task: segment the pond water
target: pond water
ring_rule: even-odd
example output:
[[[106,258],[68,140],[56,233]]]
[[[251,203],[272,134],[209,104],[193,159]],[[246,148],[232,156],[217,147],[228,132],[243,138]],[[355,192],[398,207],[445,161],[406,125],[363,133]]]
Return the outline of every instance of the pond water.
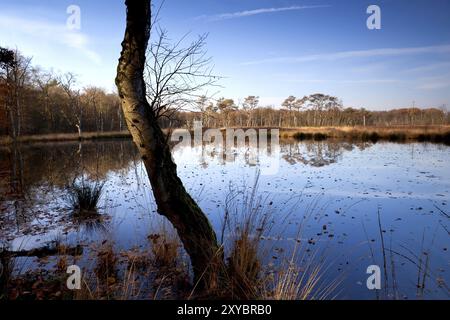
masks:
[[[257,204],[270,213],[271,227],[262,238],[262,259],[266,264],[279,262],[284,254],[300,244],[305,256],[301,259],[318,260],[323,264],[321,280],[325,284],[340,279],[332,295],[338,299],[449,299],[450,259],[449,253],[450,223],[450,147],[432,144],[356,143],[340,141],[280,141],[280,146],[269,151],[261,150],[256,158],[251,155],[254,150],[236,150],[231,156],[223,157],[213,147],[180,147],[174,149],[173,156],[178,167],[178,172],[187,189],[208,216],[217,234],[221,239],[225,208],[229,205],[230,193],[252,188],[257,180]],[[61,143],[24,145],[14,149],[0,148],[0,243],[12,250],[29,249],[42,246],[61,237],[69,243],[90,243],[111,237],[118,249],[126,249],[143,246],[149,235],[163,228],[172,229],[162,216],[158,215],[145,170],[131,141],[121,140],[78,143]],[[81,224],[71,218],[68,207],[65,187],[80,175],[105,181],[100,210],[104,216],[102,223]],[[371,265],[378,265],[381,271],[381,290],[369,290],[366,285],[367,269]],[[37,267],[32,259],[27,268]],[[240,210],[235,209],[234,214],[239,215]]]

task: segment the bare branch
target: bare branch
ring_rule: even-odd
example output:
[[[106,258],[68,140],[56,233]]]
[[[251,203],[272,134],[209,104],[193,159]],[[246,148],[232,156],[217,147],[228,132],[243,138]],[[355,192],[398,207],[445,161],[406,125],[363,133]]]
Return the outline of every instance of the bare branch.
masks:
[[[205,49],[207,34],[202,35],[186,47],[181,46],[188,36],[188,33],[175,43],[171,43],[166,31],[158,27],[153,28],[157,35],[151,38],[158,39],[150,44],[147,50],[146,73],[145,77],[147,98],[151,108],[157,118],[165,117],[170,118],[179,110],[192,109],[196,104],[196,102],[210,86],[217,86],[217,81],[221,78],[213,74],[211,63],[211,58],[207,57]]]

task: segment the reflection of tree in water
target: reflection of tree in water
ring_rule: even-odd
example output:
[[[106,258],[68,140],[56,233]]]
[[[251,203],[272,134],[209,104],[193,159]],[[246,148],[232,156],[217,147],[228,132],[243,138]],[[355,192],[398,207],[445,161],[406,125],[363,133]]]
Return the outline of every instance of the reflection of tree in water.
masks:
[[[14,152],[15,157],[10,157],[10,167],[17,166],[17,163],[22,163],[26,165],[21,166],[21,171],[11,171],[10,174],[18,175],[21,178],[14,178],[22,180],[23,192],[28,194],[34,187],[45,185],[55,187],[64,187],[76,177],[82,174],[88,175],[91,178],[103,180],[108,173],[114,171],[126,170],[132,161],[136,160],[137,154],[135,147],[130,141],[109,141],[105,142],[69,143],[36,145],[19,147],[19,152]],[[2,154],[6,151],[1,150]]]
[[[332,140],[294,142],[290,141],[280,141],[280,146],[281,158],[290,164],[295,164],[299,163],[315,167],[320,167],[329,165],[338,162],[344,153],[352,151],[356,149],[363,150],[373,145],[369,142],[352,142]],[[249,166],[256,166],[261,155],[265,154],[269,157],[278,157],[278,154],[274,154],[270,144],[263,150],[246,145],[245,147],[228,149],[222,148],[216,148],[215,145],[204,143],[198,151],[198,162],[201,167],[207,168],[210,161],[217,160],[220,164],[224,165],[228,162],[242,161]],[[182,148],[191,148],[182,146]]]
[[[205,169],[209,167],[209,162],[216,160],[219,164],[224,165],[227,163],[232,163],[241,160],[248,166],[255,166],[258,164],[260,155],[273,156],[273,148],[269,142],[264,148],[257,148],[249,145],[248,141],[245,142],[245,147],[234,147],[227,148],[223,146],[218,147],[212,143],[204,142],[199,148],[197,161],[201,167]],[[190,147],[181,145],[179,150]]]
[[[281,150],[282,158],[291,165],[299,163],[315,167],[320,167],[329,165],[337,162],[346,151],[351,151],[356,148],[363,150],[371,146],[373,144],[367,142],[353,143],[342,141],[324,140],[326,141],[307,141],[291,143],[281,144]]]
[[[15,225],[17,229],[25,227],[41,212],[39,205],[44,205],[54,198],[60,196],[65,187],[71,183],[76,177],[82,175],[95,180],[104,180],[110,172],[126,172],[132,162],[138,161],[137,151],[131,141],[108,141],[104,142],[62,143],[22,145],[0,149],[0,230]]]

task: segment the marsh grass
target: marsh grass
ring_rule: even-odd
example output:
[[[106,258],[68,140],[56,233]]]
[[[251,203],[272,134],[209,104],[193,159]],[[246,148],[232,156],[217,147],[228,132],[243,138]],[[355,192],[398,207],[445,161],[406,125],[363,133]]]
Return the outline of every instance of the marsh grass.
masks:
[[[148,299],[173,299],[184,298],[190,289],[189,268],[181,256],[180,241],[176,234],[162,221],[161,225],[155,226],[154,232],[147,237],[149,241],[148,246],[137,245],[129,249],[118,250],[114,245],[113,234],[105,234],[103,240],[100,245],[93,245],[91,249],[91,263],[85,266],[83,273],[82,288],[76,291],[73,299],[88,300],[125,300]]]
[[[324,279],[328,269],[332,264],[326,259],[324,254],[319,254],[319,251],[315,251],[311,256],[307,255],[307,251],[300,245],[296,245],[292,251],[291,256],[287,256],[277,268],[266,275],[261,292],[261,298],[267,300],[315,300],[334,299],[337,295],[337,290],[342,280],[342,277],[330,280]]]
[[[113,280],[117,275],[117,268],[118,258],[115,252],[112,243],[106,242],[100,249],[97,254],[97,261],[95,269],[95,273],[99,279],[106,280],[109,282],[113,282]]]
[[[286,251],[278,249],[278,252],[283,252],[276,266],[267,260],[277,249],[269,242],[275,225],[281,227],[274,219],[274,211],[270,197],[261,195],[258,190],[259,180],[259,172],[252,186],[237,187],[236,185],[230,185],[225,204],[221,239],[226,255],[226,261],[223,292],[218,295],[222,298],[246,300],[251,299],[290,299],[294,300],[309,299],[323,299],[331,296],[338,284],[338,280],[327,283],[322,278],[328,267],[326,261],[320,253],[311,255],[299,242],[295,241],[293,248],[289,249],[290,245],[286,246]],[[297,240],[301,238],[304,224],[314,211],[309,209],[305,214],[305,218],[298,228]],[[283,217],[279,216],[277,220],[285,220],[291,213],[285,212]],[[297,202],[291,206],[294,211],[298,206]]]
[[[257,298],[261,271],[260,253],[261,237],[270,230],[272,223],[271,219],[272,213],[265,204],[268,199],[258,195],[259,172],[257,173],[253,186],[238,188],[236,185],[230,184],[228,193],[225,200],[225,211],[223,219],[221,241],[223,246],[229,250],[226,261],[225,272],[225,286],[226,294],[232,298],[249,299]]]
[[[26,135],[18,137],[17,138],[16,142],[23,143],[45,142],[68,141],[98,140],[117,139],[128,139],[132,137],[128,131],[113,131],[111,132],[82,132],[81,137],[76,133],[56,133],[37,135]],[[14,142],[13,139],[8,136],[0,136],[0,145],[12,144]]]
[[[84,177],[73,181],[67,188],[67,195],[70,206],[73,210],[74,216],[79,217],[92,217],[97,215],[98,204],[102,194],[104,183],[97,181],[91,181],[86,179]]]
[[[162,268],[171,268],[176,266],[179,256],[179,249],[181,245],[179,241],[175,236],[163,231],[163,232],[156,234],[152,234],[148,236],[149,241],[150,239],[151,244],[152,262],[154,266]]]
[[[88,261],[92,261],[91,265],[86,265],[82,273],[83,274],[80,291],[75,289],[73,299],[78,300],[111,300],[138,299],[141,293],[142,283],[137,282],[137,278],[138,271],[136,265],[137,254],[125,259],[125,263],[120,259],[120,255],[116,250],[111,239],[104,239],[99,247],[96,246],[92,248],[92,258]]]
[[[316,127],[307,127],[295,129],[291,129],[282,133],[283,137],[287,138],[291,137],[299,141],[308,140],[312,140],[321,141],[327,139],[341,139],[353,141],[369,141],[375,143],[379,141],[388,141],[401,143],[411,141],[439,143],[450,145],[450,129],[448,126],[412,127],[403,126],[405,127]]]
[[[190,269],[188,259],[182,256],[183,250],[179,239],[174,230],[163,226],[148,236],[149,246],[143,248],[139,247],[125,252],[117,252],[111,239],[106,239],[97,245],[93,245],[87,260],[92,261],[90,266],[85,265],[83,272],[82,289],[73,293],[68,299],[98,300],[107,299],[170,299],[177,298],[210,299],[221,298],[246,300],[251,299],[319,299],[330,296],[335,288],[333,280],[330,284],[322,280],[327,268],[325,263],[318,258],[320,254],[309,256],[296,244],[293,250],[286,249],[286,259],[280,257],[276,266],[270,264],[267,258],[274,248],[275,244],[268,241],[275,225],[274,213],[275,209],[272,205],[271,196],[258,191],[259,177],[258,172],[252,185],[230,185],[225,201],[222,234],[218,233],[224,253],[223,270],[219,291],[202,293],[196,292],[195,284],[191,282],[192,273]],[[60,249],[56,267],[57,275],[61,276],[68,264],[67,251],[57,238],[56,243]],[[278,213],[277,220],[285,220],[290,213]],[[306,209],[305,217],[310,216],[314,209]],[[296,237],[301,238],[301,226]],[[292,204],[292,208],[298,208],[298,204]]]
[[[329,278],[328,273],[334,264],[329,251],[330,248],[326,245],[322,248],[312,249],[310,246],[310,239],[306,239],[304,229],[312,217],[316,217],[326,211],[328,205],[320,203],[320,195],[317,195],[304,209],[303,219],[298,226],[294,242],[287,245],[280,253],[278,259],[279,263],[275,266],[270,262],[265,268],[261,283],[260,295],[259,299],[270,300],[314,300],[333,299],[338,296],[339,288],[344,278],[343,274]],[[293,208],[297,208],[298,204],[294,203]]]

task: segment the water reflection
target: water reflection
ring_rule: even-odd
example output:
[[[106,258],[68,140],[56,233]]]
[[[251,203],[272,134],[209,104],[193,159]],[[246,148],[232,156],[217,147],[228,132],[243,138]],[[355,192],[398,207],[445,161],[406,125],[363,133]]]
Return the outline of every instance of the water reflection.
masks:
[[[83,175],[90,179],[105,180],[110,173],[118,174],[127,172],[132,164],[136,165],[138,157],[136,149],[130,141],[112,141],[99,143],[92,142],[21,145],[14,148],[1,148],[0,175],[0,210],[2,214],[0,218],[0,229],[14,231],[24,230],[31,234],[35,227],[31,224],[39,218],[44,219],[47,211],[46,204],[55,200],[62,206],[64,201],[67,186],[79,176]]]
[[[267,238],[271,243],[276,242],[276,248],[287,248],[298,240],[298,225],[305,224],[300,241],[305,241],[311,253],[318,248],[327,248],[337,268],[329,267],[336,277],[346,270],[344,298],[376,298],[375,293],[367,290],[365,283],[367,266],[373,264],[383,265],[383,255],[388,259],[388,284],[400,299],[421,297],[448,298],[448,241],[449,237],[448,202],[450,191],[449,147],[423,144],[355,143],[326,140],[322,141],[281,141],[279,147],[256,150],[249,148],[234,149],[230,158],[210,145],[194,148],[176,148],[173,153],[181,179],[209,218],[217,233],[220,234],[225,200],[230,184],[251,183],[257,169],[279,160],[279,171],[273,175],[260,177],[260,192],[271,199],[275,219],[284,228],[274,228],[274,234]],[[81,240],[94,242],[108,234],[121,247],[128,248],[141,245],[164,218],[156,214],[156,209],[145,170],[131,141],[110,141],[106,142],[40,144],[0,149],[0,242],[16,245],[38,246],[60,234],[72,239],[75,245]],[[80,175],[105,182],[105,192],[97,218],[79,220],[70,214],[65,197],[67,185]],[[377,212],[379,212],[385,247],[381,245]],[[300,200],[293,206],[289,206],[288,200],[294,197]],[[420,271],[422,280],[418,289],[416,281]],[[420,262],[425,263],[427,259],[426,276]],[[308,212],[311,219],[305,222]]]
[[[110,141],[98,143],[91,142],[23,145],[13,148],[0,148],[1,157],[0,162],[0,202],[11,201],[16,201],[19,208],[24,200],[32,201],[37,200],[35,192],[52,191],[56,188],[60,189],[65,187],[78,176],[85,175],[89,179],[102,180],[106,179],[109,173],[124,174],[132,164],[136,168],[140,162],[136,147],[129,141]],[[338,162],[344,152],[350,152],[356,148],[363,150],[372,145],[368,143],[353,143],[334,141],[318,141],[300,142],[286,141],[281,143],[281,157],[290,164],[300,163],[317,167],[329,165]],[[210,145],[204,145],[199,152],[199,156],[196,160],[201,167],[206,168],[209,162],[217,162],[224,165],[228,162],[242,161],[247,165],[253,166],[260,161],[253,159],[259,152],[251,148],[235,149],[231,150],[232,157],[226,157],[226,155]],[[269,157],[274,156],[270,146],[266,151],[265,155]],[[190,147],[187,151],[191,153]]]
[[[316,167],[321,167],[336,163],[342,156],[345,151],[352,152],[356,147],[360,150],[364,150],[372,145],[371,143],[359,142],[361,143],[353,143],[341,141],[326,140],[324,141],[294,142],[286,143],[281,146],[281,150],[282,158],[287,162],[292,165],[299,163]]]
[[[374,144],[367,142],[357,142],[353,143],[349,142],[335,140],[313,141],[306,141],[300,142],[293,140],[284,140],[277,146],[268,145],[267,148],[257,148],[249,146],[236,148],[231,148],[225,151],[211,144],[204,144],[203,146],[194,148],[183,146],[175,148],[175,153],[180,158],[185,159],[188,157],[190,161],[197,164],[204,169],[209,167],[212,164],[226,165],[228,163],[238,162],[246,166],[251,167],[259,166],[265,162],[273,162],[282,159],[291,165],[299,164],[308,165],[314,167],[321,167],[330,165],[338,162],[342,157],[345,152],[351,152],[356,149],[363,150],[369,148]]]

